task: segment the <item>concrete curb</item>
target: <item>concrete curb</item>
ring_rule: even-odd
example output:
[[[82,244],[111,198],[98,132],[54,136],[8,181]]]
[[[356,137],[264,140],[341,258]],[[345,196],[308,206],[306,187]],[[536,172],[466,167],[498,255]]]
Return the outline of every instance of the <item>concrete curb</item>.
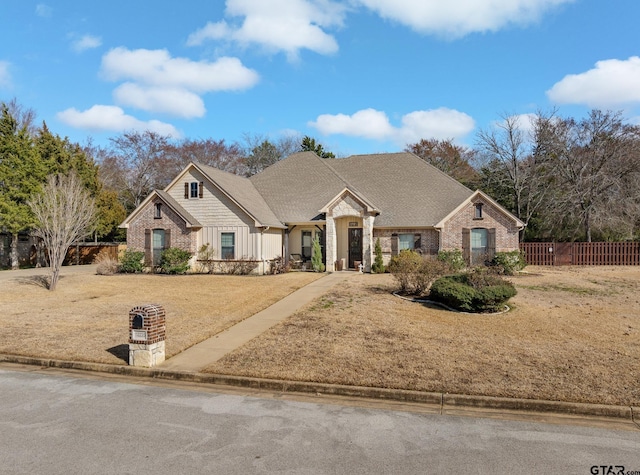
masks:
[[[116,365],[35,358],[15,355],[0,355],[0,362],[125,375],[195,383],[220,385],[283,392],[317,394],[387,400],[410,403],[426,404],[439,407],[442,413],[454,409],[469,408],[556,414],[561,415],[596,417],[627,420],[635,424],[640,428],[640,407],[608,405],[484,396],[462,395],[408,390],[367,387],[255,378],[213,374],[184,372]]]

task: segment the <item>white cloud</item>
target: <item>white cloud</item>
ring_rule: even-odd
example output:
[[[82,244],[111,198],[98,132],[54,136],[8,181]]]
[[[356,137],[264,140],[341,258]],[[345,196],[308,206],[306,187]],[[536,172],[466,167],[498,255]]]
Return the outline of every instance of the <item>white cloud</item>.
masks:
[[[346,9],[342,4],[326,0],[236,0],[227,0],[226,17],[245,17],[240,25],[231,25],[224,21],[209,23],[189,36],[187,44],[193,46],[198,45],[209,39],[217,40],[224,39],[237,42],[245,47],[256,43],[271,51],[285,51],[291,60],[296,58],[300,49],[308,49],[321,54],[330,54],[338,51],[338,45],[334,37],[323,30],[327,28],[342,26]]]
[[[149,50],[145,49],[131,50],[122,47],[111,50],[102,57],[101,75],[109,81],[127,81],[115,89],[114,98],[119,105],[135,107],[149,112],[164,113],[183,118],[202,117],[206,111],[201,95],[208,92],[241,90],[253,87],[259,80],[259,76],[255,71],[244,66],[239,59],[228,57],[218,58],[215,62],[203,61],[193,61],[187,58],[174,58],[165,50]]]
[[[72,49],[79,53],[89,49],[93,49],[98,47],[102,45],[102,38],[91,35],[85,35],[80,38],[72,42]]]
[[[0,61],[0,87],[10,87],[12,82],[11,79],[11,75],[9,69],[10,63],[6,61]]]
[[[203,117],[206,111],[203,100],[196,94],[185,89],[177,88],[155,87],[143,87],[137,84],[128,82],[119,86],[114,92],[114,97],[117,103],[152,112],[169,114],[173,116],[184,118]]]
[[[452,1],[434,0],[353,0],[357,3],[374,11],[384,18],[392,20],[408,26],[414,30],[423,33],[440,35],[451,38],[458,38],[476,32],[496,31],[511,24],[527,24],[537,21],[546,12],[559,5],[570,3],[576,0],[456,0]]]
[[[602,108],[613,107],[640,102],[640,57],[634,56],[626,60],[609,59],[597,62],[595,68],[579,74],[568,75],[554,85],[547,93],[549,99],[557,103],[580,104],[585,104],[589,106]]]
[[[339,134],[383,141],[388,140],[394,141],[401,146],[418,141],[423,138],[434,138],[438,139],[461,138],[471,132],[475,126],[474,120],[467,114],[449,108],[440,108],[432,110],[411,112],[402,117],[400,127],[392,126],[387,115],[383,112],[372,109],[367,109],[359,111],[350,116],[343,114],[332,115],[328,114],[320,115],[315,122],[309,122],[309,125],[315,127],[324,135]]]
[[[52,7],[42,3],[36,5],[36,15],[37,15],[44,18],[51,17],[53,11]]]
[[[115,81],[120,80],[132,80],[144,85],[181,88],[201,93],[213,91],[234,90],[240,90],[252,87],[259,81],[259,76],[255,71],[245,67],[238,58],[224,57],[220,58],[214,62],[202,61],[195,62],[187,58],[174,58],[165,50],[148,50],[144,49],[132,50],[122,47],[111,50],[103,56],[101,72],[105,78]]]
[[[145,122],[126,114],[120,107],[103,105],[96,105],[84,111],[79,111],[74,108],[67,109],[57,114],[57,118],[64,123],[73,127],[95,131],[122,132],[130,130],[143,131],[148,130],[161,134],[178,138],[182,136],[173,125],[155,120]]]
[[[337,114],[335,115],[325,114],[318,116],[315,122],[308,123],[316,128],[323,134],[327,135],[338,134],[361,137],[371,139],[385,140],[393,136],[395,131],[391,125],[387,116],[384,112],[369,108],[357,112],[350,116],[345,114]]]

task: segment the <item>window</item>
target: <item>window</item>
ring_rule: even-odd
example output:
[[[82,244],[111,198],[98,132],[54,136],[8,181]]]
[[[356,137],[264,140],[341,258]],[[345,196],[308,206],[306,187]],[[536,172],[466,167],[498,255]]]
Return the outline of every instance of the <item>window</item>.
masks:
[[[301,253],[304,260],[309,260],[312,255],[312,231],[302,231]]]
[[[160,203],[156,203],[155,206],[155,210],[154,219],[161,219],[162,217],[162,204]]]
[[[474,219],[483,219],[482,208],[483,208],[483,204],[482,203],[478,203],[476,204],[475,205],[475,212]]]
[[[420,234],[398,234],[398,251],[407,250],[416,250],[420,249]]]
[[[190,198],[198,198],[198,182],[191,182],[190,185]]]
[[[164,229],[153,229],[153,239],[152,243],[153,247],[153,265],[156,266],[160,265],[161,255],[166,247],[166,233]]]
[[[235,233],[228,233],[223,232],[221,235],[221,257],[224,259],[235,259]]]

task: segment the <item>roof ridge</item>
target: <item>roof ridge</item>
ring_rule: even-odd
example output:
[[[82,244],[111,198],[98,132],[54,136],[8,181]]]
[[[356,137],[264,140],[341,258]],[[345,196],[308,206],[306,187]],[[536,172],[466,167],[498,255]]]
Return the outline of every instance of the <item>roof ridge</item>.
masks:
[[[363,199],[368,203],[374,207],[374,208],[379,209],[369,198],[356,187],[345,178],[326,161],[328,159],[324,159],[316,154],[319,160],[335,174],[345,185],[346,189],[347,189],[353,192]],[[345,160],[343,159],[335,159],[335,158],[331,160]],[[350,157],[346,157],[347,160]]]

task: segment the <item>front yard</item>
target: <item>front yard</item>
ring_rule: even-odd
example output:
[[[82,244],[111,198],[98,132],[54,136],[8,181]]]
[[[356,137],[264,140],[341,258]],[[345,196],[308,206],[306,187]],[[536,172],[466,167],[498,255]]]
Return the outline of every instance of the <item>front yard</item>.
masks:
[[[470,315],[450,312],[439,308],[405,301],[391,295],[393,281],[390,275],[358,275],[276,327],[208,368],[208,372],[317,382],[470,394],[640,406],[640,268],[620,267],[545,268],[528,267],[528,274],[511,278],[520,293],[512,300],[513,311],[499,315]]]
[[[511,312],[499,315],[470,315],[450,312],[437,307],[405,301],[391,295],[393,280],[390,275],[355,275],[281,324],[209,367],[208,372],[259,377],[445,392],[640,406],[640,267],[601,267],[557,268],[527,267],[528,274],[511,278],[518,290]],[[0,282],[0,353],[125,365],[128,352],[128,311],[136,306],[154,302],[165,307],[167,314],[167,353],[169,357],[255,313],[321,275],[313,273],[292,273],[283,275],[256,277],[205,275],[174,276],[152,275],[71,275],[63,277],[55,293],[44,289],[35,278],[19,278]]]
[[[302,286],[321,276],[314,273],[291,273],[271,276],[184,275],[178,276],[125,274],[110,276],[83,274],[63,276],[55,292],[51,292],[42,287],[37,277],[23,277],[0,282],[0,353],[59,359],[118,364],[125,364],[128,357],[128,327],[129,311],[136,306],[153,303],[164,306],[167,316],[166,355],[170,357],[199,342],[260,311]]]

